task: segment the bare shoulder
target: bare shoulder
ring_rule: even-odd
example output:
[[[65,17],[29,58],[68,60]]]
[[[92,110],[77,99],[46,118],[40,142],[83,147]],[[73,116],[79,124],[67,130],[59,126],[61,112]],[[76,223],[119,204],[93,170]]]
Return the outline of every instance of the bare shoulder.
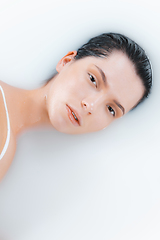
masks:
[[[9,123],[9,119],[7,115],[7,106],[6,106],[4,93],[2,88],[0,84],[0,181],[4,175],[9,167],[11,163],[15,153],[16,145],[16,140],[11,129],[10,128]]]

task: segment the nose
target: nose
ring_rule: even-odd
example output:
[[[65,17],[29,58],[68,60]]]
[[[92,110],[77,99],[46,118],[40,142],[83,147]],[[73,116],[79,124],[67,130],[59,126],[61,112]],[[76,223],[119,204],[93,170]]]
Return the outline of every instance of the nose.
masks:
[[[91,113],[92,115],[95,110],[99,105],[100,103],[101,105],[102,100],[102,96],[94,96],[92,97],[88,97],[82,100],[81,103],[82,107],[84,110],[85,111],[90,115]]]
[[[93,113],[92,112],[93,108],[91,104],[90,104],[85,100],[84,99],[81,103],[82,106],[85,111],[88,112],[89,115]]]

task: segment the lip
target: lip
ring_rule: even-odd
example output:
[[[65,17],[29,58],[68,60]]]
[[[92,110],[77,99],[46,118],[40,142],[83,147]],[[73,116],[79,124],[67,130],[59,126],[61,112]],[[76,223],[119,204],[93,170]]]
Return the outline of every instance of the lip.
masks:
[[[81,119],[79,115],[76,111],[77,110],[75,110],[68,105],[66,103],[66,107],[68,115],[68,116],[70,120],[74,126],[81,126]],[[72,111],[74,113],[78,120],[77,122],[72,114]]]

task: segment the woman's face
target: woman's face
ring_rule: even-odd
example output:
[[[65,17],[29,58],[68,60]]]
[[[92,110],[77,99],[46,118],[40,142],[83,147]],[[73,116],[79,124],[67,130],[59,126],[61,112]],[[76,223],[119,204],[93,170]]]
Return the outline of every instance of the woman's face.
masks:
[[[103,129],[116,119],[121,117],[134,107],[141,98],[144,92],[144,88],[141,79],[136,73],[133,64],[124,53],[117,51],[112,52],[108,58],[87,57],[75,61],[74,58],[76,51],[69,52],[69,53],[61,59],[57,65],[56,69],[58,73],[54,79],[49,83],[50,87],[47,96],[47,109],[51,123],[55,129],[61,132],[72,134],[91,132],[97,131]]]

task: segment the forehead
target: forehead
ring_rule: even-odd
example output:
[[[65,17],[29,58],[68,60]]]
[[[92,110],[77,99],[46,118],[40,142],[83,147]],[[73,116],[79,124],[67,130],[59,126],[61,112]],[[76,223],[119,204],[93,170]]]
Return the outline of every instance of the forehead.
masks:
[[[134,65],[124,53],[119,51],[114,51],[107,57],[102,58],[96,57],[88,57],[84,58],[85,63],[84,63],[86,68],[89,69],[97,69],[97,67],[101,69],[105,75],[107,84],[106,83],[106,88],[109,89],[108,94],[111,94],[112,99],[114,96],[124,107],[126,111],[127,112],[138,103],[138,101],[142,98],[144,91],[144,87],[142,81],[138,75],[136,73]]]

